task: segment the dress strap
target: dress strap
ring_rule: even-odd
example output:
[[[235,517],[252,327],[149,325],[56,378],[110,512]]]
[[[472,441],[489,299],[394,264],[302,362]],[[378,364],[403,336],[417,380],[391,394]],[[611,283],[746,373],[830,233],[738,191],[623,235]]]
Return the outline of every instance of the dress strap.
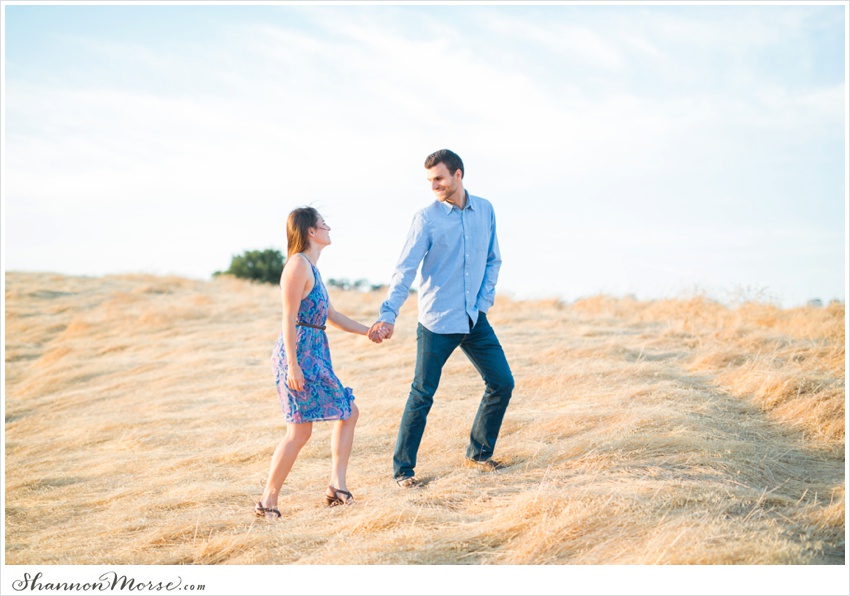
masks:
[[[307,261],[311,268],[311,270],[314,276],[314,286],[317,285],[316,282],[319,277],[318,270],[317,266],[312,263],[309,258],[307,258],[302,252],[296,253],[303,257]]]
[[[308,261],[308,263],[311,267],[311,268],[315,269],[316,267],[310,260],[310,259],[306,257],[303,252],[300,252],[296,254],[298,254]]]

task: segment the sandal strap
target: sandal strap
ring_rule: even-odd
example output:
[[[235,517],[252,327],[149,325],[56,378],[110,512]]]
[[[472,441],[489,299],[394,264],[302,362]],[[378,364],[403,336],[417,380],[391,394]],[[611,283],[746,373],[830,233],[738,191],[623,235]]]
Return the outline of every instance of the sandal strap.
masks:
[[[277,517],[281,517],[281,514],[277,508],[267,508],[262,506],[261,502],[258,502],[255,507],[255,511],[263,513],[274,513]]]
[[[340,493],[347,496],[350,499],[354,499],[354,495],[352,495],[349,491],[340,489],[331,484],[329,484],[328,487],[334,494],[333,498],[339,501],[343,501],[337,495]]]
[[[337,488],[332,486],[333,485],[328,485],[329,489],[334,492],[334,497],[337,498],[336,495],[337,493],[341,493],[348,496],[349,498],[353,498],[353,496],[349,491]]]

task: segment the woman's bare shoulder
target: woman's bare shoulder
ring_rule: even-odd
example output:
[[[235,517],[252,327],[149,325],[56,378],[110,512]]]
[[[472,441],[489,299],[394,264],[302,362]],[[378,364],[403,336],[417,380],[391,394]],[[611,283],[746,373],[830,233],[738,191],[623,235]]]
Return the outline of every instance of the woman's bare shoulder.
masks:
[[[284,267],[284,270],[290,269],[294,271],[300,271],[304,270],[308,271],[311,269],[310,264],[306,257],[298,253],[286,259]]]
[[[303,255],[297,254],[288,258],[285,263],[281,278],[281,286],[283,286],[285,281],[291,284],[297,284],[301,282],[309,283],[313,278],[312,269],[308,260]]]

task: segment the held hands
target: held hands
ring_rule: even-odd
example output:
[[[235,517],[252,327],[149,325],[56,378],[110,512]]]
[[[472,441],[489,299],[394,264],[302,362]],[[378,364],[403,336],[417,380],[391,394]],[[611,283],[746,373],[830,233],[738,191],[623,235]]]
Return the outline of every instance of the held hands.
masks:
[[[376,343],[380,343],[385,339],[390,339],[393,333],[394,325],[384,322],[378,321],[370,328],[367,334],[370,340]]]

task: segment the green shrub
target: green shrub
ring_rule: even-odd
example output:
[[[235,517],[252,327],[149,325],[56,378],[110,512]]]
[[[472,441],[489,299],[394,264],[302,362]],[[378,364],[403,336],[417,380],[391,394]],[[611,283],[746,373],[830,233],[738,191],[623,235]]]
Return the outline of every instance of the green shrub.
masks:
[[[284,264],[284,257],[280,251],[273,249],[246,251],[241,255],[233,255],[229,270],[216,272],[212,275],[230,274],[238,278],[248,279],[266,283],[278,284],[280,279]]]

